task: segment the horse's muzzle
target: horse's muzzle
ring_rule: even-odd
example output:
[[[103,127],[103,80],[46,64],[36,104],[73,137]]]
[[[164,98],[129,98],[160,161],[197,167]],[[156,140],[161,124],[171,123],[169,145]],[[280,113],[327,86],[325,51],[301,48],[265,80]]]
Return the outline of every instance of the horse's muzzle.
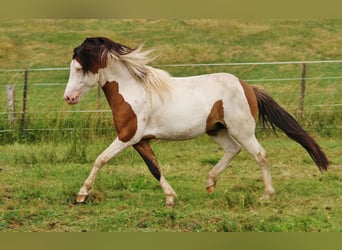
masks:
[[[70,96],[66,95],[65,94],[64,99],[69,105],[71,105],[79,103],[80,99],[79,95],[75,96]]]

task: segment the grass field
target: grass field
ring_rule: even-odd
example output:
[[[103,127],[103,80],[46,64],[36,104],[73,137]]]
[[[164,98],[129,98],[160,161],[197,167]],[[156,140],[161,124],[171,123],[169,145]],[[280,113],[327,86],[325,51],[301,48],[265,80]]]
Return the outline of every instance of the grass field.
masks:
[[[214,194],[208,195],[205,189],[206,174],[222,154],[218,146],[212,143],[210,138],[205,136],[195,140],[180,142],[167,142],[157,141],[153,145],[167,178],[178,194],[175,209],[164,208],[165,198],[158,184],[148,171],[140,157],[132,150],[127,150],[109,163],[100,173],[90,198],[86,205],[74,205],[74,200],[81,184],[88,173],[93,160],[100,151],[108,142],[84,145],[78,144],[75,150],[71,145],[46,143],[35,145],[13,145],[1,146],[1,160],[4,164],[0,176],[1,187],[0,196],[1,221],[0,225],[1,231],[222,231],[306,231],[310,232],[325,231],[341,231],[342,215],[341,203],[342,181],[340,141],[326,138],[318,140],[325,149],[333,163],[328,173],[321,174],[301,147],[288,139],[269,137],[261,138],[262,143],[268,151],[273,179],[277,194],[268,201],[260,202],[259,198],[264,190],[260,169],[244,150],[221,176]]]
[[[267,130],[257,129],[257,137],[268,152],[273,180],[277,194],[268,201],[258,201],[264,189],[260,169],[246,152],[242,151],[220,178],[215,192],[209,196],[205,189],[205,180],[208,172],[222,156],[222,150],[205,135],[194,140],[179,142],[154,141],[153,146],[166,177],[178,194],[175,209],[164,208],[164,194],[137,153],[130,148],[111,161],[100,173],[86,205],[74,205],[74,199],[82,183],[87,176],[95,158],[114,138],[110,114],[70,114],[65,111],[97,109],[97,94],[95,90],[88,94],[79,106],[67,107],[62,98],[64,86],[44,86],[48,82],[66,83],[69,72],[30,72],[28,126],[32,129],[74,127],[79,128],[72,132],[50,132],[30,131],[22,137],[8,137],[0,132],[0,225],[0,231],[149,231],[211,231],[215,232],[276,231],[314,232],[323,231],[342,231],[342,203],[341,110],[332,104],[340,103],[342,95],[340,79],[320,80],[309,80],[307,90],[305,116],[301,123],[315,137],[326,153],[331,163],[329,171],[322,175],[304,150],[298,145],[282,135],[275,136]],[[159,56],[153,64],[242,62],[308,60],[338,60],[342,54],[342,20],[275,20],[253,21],[219,20],[0,20],[0,64],[2,69],[59,67],[68,67],[73,48],[82,42],[86,36],[103,35],[133,47],[143,42],[147,48],[156,48]],[[163,68],[178,76],[224,71],[233,73],[244,79],[300,77],[301,65],[253,66],[249,65],[244,67]],[[301,88],[297,81],[273,81],[259,83],[278,101],[296,116],[298,111],[298,94]],[[21,94],[22,73],[2,73],[0,77],[0,112],[6,112],[6,98],[4,88],[9,82],[17,84],[17,92]],[[308,65],[308,77],[340,76],[341,64]],[[0,129],[7,129],[6,116],[0,123]],[[16,102],[19,111],[22,104],[18,95]],[[99,127],[106,128],[106,132],[95,132]],[[54,113],[43,113],[50,110],[64,111]],[[94,130],[81,130],[85,126]]]

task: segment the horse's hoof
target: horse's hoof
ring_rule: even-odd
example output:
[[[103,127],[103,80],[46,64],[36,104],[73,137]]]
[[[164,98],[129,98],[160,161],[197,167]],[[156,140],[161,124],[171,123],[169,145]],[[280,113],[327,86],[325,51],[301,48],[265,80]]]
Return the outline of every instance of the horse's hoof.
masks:
[[[174,208],[175,204],[173,203],[167,203],[165,204],[166,208]]]
[[[175,204],[174,201],[174,197],[172,196],[168,196],[170,197],[167,197],[165,205],[167,208],[174,208]]]
[[[215,185],[214,185],[207,187],[207,191],[209,195],[210,194],[213,193],[215,189]]]
[[[265,193],[258,199],[261,201],[265,201],[269,200],[274,193]]]
[[[78,195],[76,199],[76,203],[85,203],[87,201],[88,197],[88,195]]]

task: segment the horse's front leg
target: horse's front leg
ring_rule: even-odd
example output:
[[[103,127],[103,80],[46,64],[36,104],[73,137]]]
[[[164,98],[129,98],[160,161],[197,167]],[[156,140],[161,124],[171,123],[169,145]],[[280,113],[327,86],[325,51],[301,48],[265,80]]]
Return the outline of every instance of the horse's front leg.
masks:
[[[79,204],[85,202],[89,195],[89,192],[93,186],[96,177],[98,172],[104,164],[106,164],[108,161],[119,153],[126,149],[127,147],[131,145],[130,143],[121,141],[117,138],[115,141],[100,154],[95,161],[94,165],[88,177],[84,182],[77,196],[76,200]]]
[[[166,180],[164,176],[161,173],[159,165],[154,153],[150,145],[148,140],[143,140],[138,143],[134,145],[133,146],[135,150],[139,153],[145,162],[153,176],[159,181],[164,193],[166,197],[166,206],[169,207],[174,207],[174,200],[177,196],[176,193],[171,186]]]

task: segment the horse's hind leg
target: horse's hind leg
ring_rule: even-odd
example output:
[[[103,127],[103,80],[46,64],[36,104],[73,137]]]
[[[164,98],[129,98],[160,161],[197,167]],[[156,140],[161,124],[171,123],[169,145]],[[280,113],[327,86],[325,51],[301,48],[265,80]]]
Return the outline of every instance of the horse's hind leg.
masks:
[[[153,176],[159,181],[164,193],[166,197],[166,206],[171,207],[175,206],[174,205],[174,198],[176,197],[176,193],[161,173],[159,165],[152,149],[150,145],[148,140],[143,140],[138,143],[134,145],[133,146],[135,150],[139,153],[145,162]]]
[[[229,163],[240,151],[240,146],[228,133],[226,129],[221,129],[214,135],[212,137],[217,143],[221,145],[224,151],[224,155],[220,160],[212,169],[208,174],[207,182],[207,186],[206,186],[208,193],[212,193],[215,189],[217,180],[218,180],[219,174],[227,167]]]
[[[264,194],[261,198],[264,199],[268,198],[275,193],[275,190],[272,185],[271,175],[269,170],[268,167],[268,158],[266,152],[262,146],[259,143],[256,138],[254,134],[250,136],[243,135],[242,137],[240,133],[239,138],[236,138],[256,160],[261,168],[263,176],[264,182],[265,187]]]

